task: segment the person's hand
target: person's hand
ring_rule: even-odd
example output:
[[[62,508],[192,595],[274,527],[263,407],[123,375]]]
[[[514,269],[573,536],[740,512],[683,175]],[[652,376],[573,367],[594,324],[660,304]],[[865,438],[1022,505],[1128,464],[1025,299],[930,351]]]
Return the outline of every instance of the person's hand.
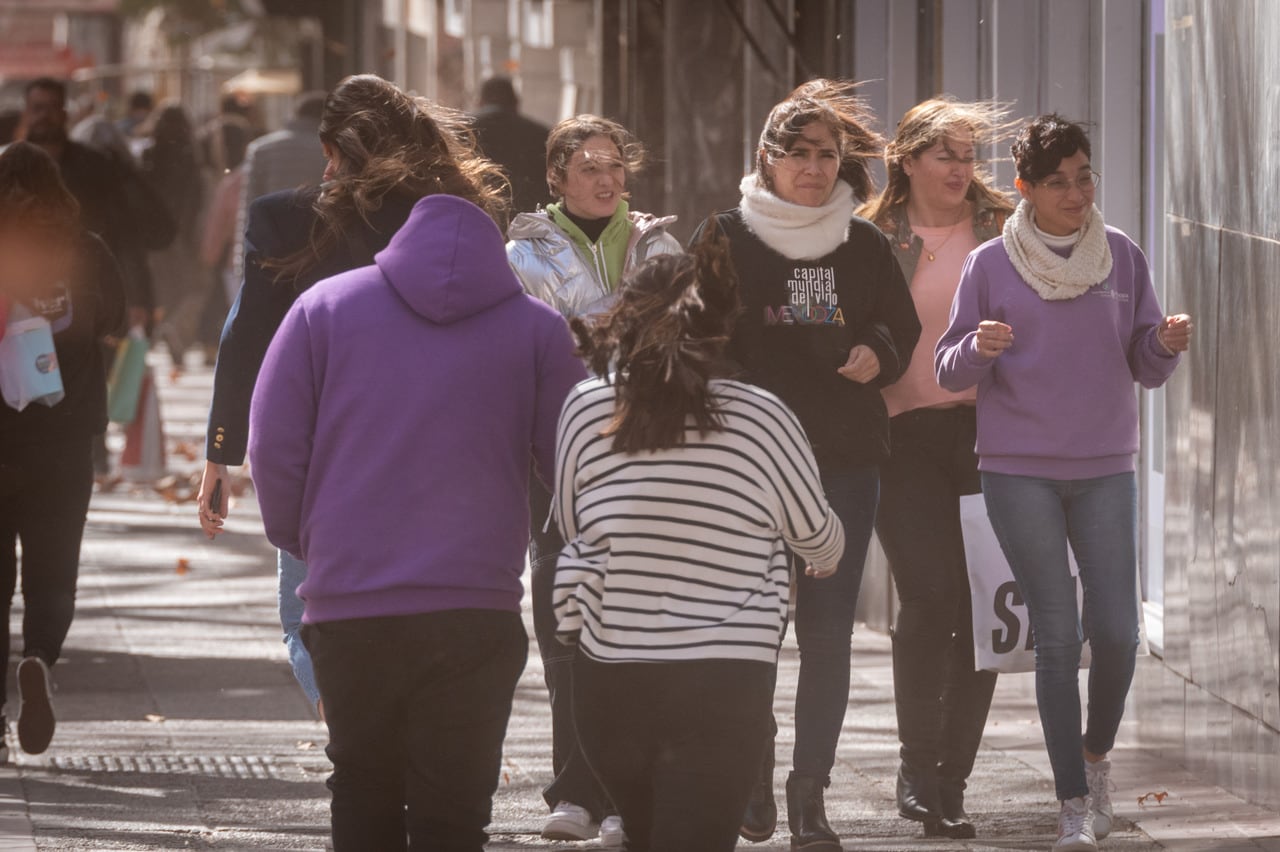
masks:
[[[230,493],[230,481],[226,465],[206,461],[197,500],[199,519],[202,528],[210,540],[222,532],[223,522],[228,513],[228,508]],[[221,481],[219,511],[213,511],[210,502],[215,486]]]
[[[987,320],[979,323],[975,339],[975,343],[978,354],[987,359],[994,359],[998,357],[1013,345],[1014,337],[1012,329],[1009,325],[996,321]]]
[[[805,570],[806,576],[814,577],[819,579],[829,577],[837,571],[838,563],[832,563],[828,565],[807,564]]]
[[[837,370],[844,378],[860,383],[865,383],[873,380],[880,374],[881,366],[878,358],[872,349],[864,344],[858,344],[851,349],[847,363]]]
[[[1157,338],[1161,345],[1171,354],[1176,354],[1186,351],[1189,347],[1194,327],[1190,316],[1185,314],[1178,314],[1165,317],[1157,330]]]

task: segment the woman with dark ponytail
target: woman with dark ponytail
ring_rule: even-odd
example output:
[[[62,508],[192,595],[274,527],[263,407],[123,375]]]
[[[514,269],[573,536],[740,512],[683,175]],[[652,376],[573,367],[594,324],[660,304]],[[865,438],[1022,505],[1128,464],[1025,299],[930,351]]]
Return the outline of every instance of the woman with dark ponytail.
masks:
[[[631,852],[714,852],[734,849],[739,823],[767,743],[774,668],[787,611],[789,587],[788,549],[807,560],[809,577],[820,578],[833,572],[844,546],[843,527],[825,499],[807,438],[794,415],[776,396],[759,388],[716,377],[738,308],[737,286],[723,241],[709,232],[690,255],[664,255],[647,262],[626,279],[616,304],[604,315],[571,321],[583,355],[598,377],[579,384],[566,401],[558,429],[555,510],[566,545],[558,562],[554,598],[559,640],[575,645],[573,706],[580,747],[623,819]]]

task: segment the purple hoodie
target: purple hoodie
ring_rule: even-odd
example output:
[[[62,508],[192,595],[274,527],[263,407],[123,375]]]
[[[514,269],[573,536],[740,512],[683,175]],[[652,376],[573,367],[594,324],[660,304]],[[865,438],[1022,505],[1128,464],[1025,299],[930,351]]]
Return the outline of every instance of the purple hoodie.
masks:
[[[1134,470],[1134,457],[1139,445],[1138,412],[1134,381],[1149,389],[1164,384],[1180,361],[1163,348],[1155,334],[1164,317],[1152,286],[1147,263],[1140,249],[1123,233],[1108,226],[1107,237],[1114,263],[1109,277],[1073,300],[1045,301],[1025,282],[1014,268],[999,237],[985,243],[968,256],[951,310],[950,326],[937,344],[935,364],[940,386],[956,392],[977,384],[977,450],[983,471],[1057,479],[1086,479]],[[975,340],[978,323],[984,320],[1002,321],[1013,328],[1014,345],[994,360],[977,354]]]
[[[252,397],[249,456],[267,536],[273,544],[305,560],[309,572],[298,593],[305,602],[305,623],[470,608],[519,611],[529,524],[527,492],[531,455],[548,482],[554,476],[554,443],[558,415],[569,390],[586,375],[564,320],[553,309],[526,295],[507,262],[502,235],[481,209],[455,196],[433,195],[418,201],[404,226],[369,266],[326,279],[299,296],[272,340]]]

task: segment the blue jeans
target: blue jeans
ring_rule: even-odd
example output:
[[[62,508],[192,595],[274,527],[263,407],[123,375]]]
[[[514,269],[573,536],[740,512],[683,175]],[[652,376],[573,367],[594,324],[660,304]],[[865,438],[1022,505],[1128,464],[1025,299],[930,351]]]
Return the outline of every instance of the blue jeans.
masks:
[[[310,656],[300,636],[305,603],[297,596],[297,588],[307,577],[307,564],[281,549],[278,553],[278,606],[284,641],[287,647],[291,665],[295,677],[314,708],[320,698]]]
[[[827,783],[849,700],[851,641],[860,586],[879,496],[879,469],[874,465],[834,473],[822,472],[821,477],[826,498],[844,526],[846,545],[835,574],[824,579],[807,576],[801,567],[796,573],[795,632],[800,660],[795,711],[796,738],[793,755],[794,773]]]
[[[982,488],[992,525],[1026,603],[1035,644],[1037,703],[1059,800],[1088,795],[1082,749],[1103,756],[1113,747],[1135,668],[1138,633],[1136,588],[1137,548],[1136,478],[1132,472],[1082,480],[1057,480],[983,472]],[[1089,675],[1087,726],[1082,736],[1078,676],[1081,647],[1084,638],[1090,641],[1092,659]],[[1083,619],[1077,609],[1075,580],[1069,574],[1067,542],[1075,555],[1083,588]]]

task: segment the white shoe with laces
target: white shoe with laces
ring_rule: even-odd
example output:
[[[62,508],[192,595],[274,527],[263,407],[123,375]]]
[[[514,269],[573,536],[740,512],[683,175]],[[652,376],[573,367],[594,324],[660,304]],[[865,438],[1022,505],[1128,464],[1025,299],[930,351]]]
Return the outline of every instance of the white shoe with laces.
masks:
[[[1094,814],[1093,827],[1096,840],[1101,840],[1107,837],[1111,831],[1114,816],[1114,812],[1110,796],[1111,786],[1109,776],[1111,765],[1107,758],[1097,762],[1085,762],[1087,781]]]
[[[557,804],[545,823],[542,833],[543,839],[566,841],[583,841],[597,838],[601,826],[593,821],[588,810],[575,804],[561,801]]]
[[[615,814],[606,817],[600,822],[599,835],[602,849],[622,849],[626,841],[626,837],[621,818]]]
[[[1076,797],[1061,802],[1058,830],[1058,837],[1053,847],[1054,852],[1095,852],[1098,848],[1093,829],[1093,811],[1088,797]]]

